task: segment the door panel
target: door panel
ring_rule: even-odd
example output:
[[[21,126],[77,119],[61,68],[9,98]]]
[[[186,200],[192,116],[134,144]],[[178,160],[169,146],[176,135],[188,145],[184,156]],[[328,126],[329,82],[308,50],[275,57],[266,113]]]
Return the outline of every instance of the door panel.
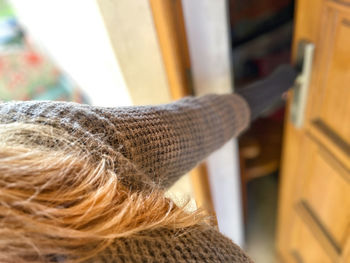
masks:
[[[297,129],[291,124],[289,114],[286,119],[286,124],[282,164],[277,237],[277,246],[278,252],[288,262],[349,262],[350,232],[350,1],[324,0],[298,0],[296,8],[296,22],[293,46],[293,55],[299,41],[305,39],[315,44],[315,54],[307,104],[306,116],[304,125],[301,129]]]
[[[316,99],[320,101],[317,108],[315,107],[313,114],[313,118],[316,118],[323,122],[332,130],[336,132],[343,142],[348,148],[350,144],[350,126],[347,120],[350,115],[350,107],[339,107],[339,105],[345,105],[349,102],[350,96],[350,91],[349,86],[343,84],[350,83],[350,72],[349,68],[350,54],[349,50],[350,46],[350,22],[343,16],[339,15],[339,13],[332,10],[334,12],[328,12],[330,23],[329,22],[327,33],[329,33],[327,41],[331,41],[329,45],[332,48],[328,51],[320,48],[321,55],[323,55],[327,57],[320,73],[321,81],[318,88],[320,92]]]
[[[350,170],[350,127],[348,119],[350,115],[350,107],[340,105],[347,105],[350,99],[350,90],[346,84],[350,82],[350,51],[350,6],[345,6],[341,4],[334,4],[334,1],[327,1],[321,14],[322,20],[320,27],[322,30],[318,37],[315,62],[317,66],[315,70],[314,79],[311,89],[311,96],[309,106],[309,112],[310,132],[316,137]]]
[[[302,263],[309,262],[326,263],[330,263],[333,261],[324,250],[309,228],[304,222],[301,218],[296,218],[295,233],[292,242],[292,247],[290,252],[293,257],[295,262]]]
[[[349,234],[350,202],[350,185],[343,174],[347,171],[340,171],[328,160],[334,158],[330,155],[321,153],[322,149],[318,149],[315,153],[308,153],[313,155],[313,161],[309,163],[310,167],[311,167],[307,182],[305,186],[303,195],[301,199],[308,205],[310,210],[315,214],[319,221],[339,248],[341,248],[345,245],[346,238]]]
[[[349,234],[350,196],[350,185],[347,179],[347,172],[343,169],[332,155],[320,144],[307,134],[306,134],[303,145],[301,149],[302,155],[306,157],[301,159],[297,164],[300,168],[300,172],[299,180],[302,182],[298,185],[302,189],[302,193],[295,199],[293,210],[297,219],[302,219],[305,227],[307,227],[327,255],[336,263],[343,253]],[[299,242],[302,242],[303,236],[299,236]],[[290,232],[299,231],[296,225],[296,229]]]

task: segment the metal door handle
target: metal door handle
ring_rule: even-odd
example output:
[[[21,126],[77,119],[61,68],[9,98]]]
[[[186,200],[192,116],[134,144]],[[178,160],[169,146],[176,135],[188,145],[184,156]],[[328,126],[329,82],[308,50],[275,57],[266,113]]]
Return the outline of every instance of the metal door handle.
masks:
[[[296,62],[296,67],[300,73],[295,80],[293,97],[291,107],[291,121],[297,128],[301,128],[303,125],[308,93],[308,91],[312,69],[313,58],[314,52],[314,44],[306,41],[301,41],[298,46]]]

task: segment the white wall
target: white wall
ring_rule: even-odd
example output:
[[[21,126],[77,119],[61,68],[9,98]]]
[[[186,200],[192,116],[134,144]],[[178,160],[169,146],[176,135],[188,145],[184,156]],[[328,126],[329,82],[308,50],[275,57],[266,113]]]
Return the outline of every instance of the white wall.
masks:
[[[229,38],[227,0],[182,0],[184,11],[185,22],[189,46],[195,93],[198,95],[209,93],[228,93],[232,92],[233,83],[232,81],[231,50]],[[244,235],[243,216],[241,204],[241,193],[239,167],[237,146],[237,142],[234,138],[223,147],[214,153],[208,158],[207,163],[212,194],[220,231],[229,237],[241,247],[244,243]]]
[[[85,92],[88,96],[92,104],[103,106],[120,106],[131,105],[131,100],[121,72],[110,43],[96,0],[12,0],[11,1],[22,24],[30,34],[54,60],[62,69],[70,75]]]

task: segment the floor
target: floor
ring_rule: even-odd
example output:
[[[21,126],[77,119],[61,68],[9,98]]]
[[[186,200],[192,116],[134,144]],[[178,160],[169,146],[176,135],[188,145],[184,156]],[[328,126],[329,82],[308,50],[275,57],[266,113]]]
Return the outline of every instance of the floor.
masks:
[[[245,250],[255,262],[264,263],[271,263],[275,262],[274,248],[277,202],[277,175],[275,174],[270,175],[255,179],[248,184],[248,217],[246,233],[246,245]]]

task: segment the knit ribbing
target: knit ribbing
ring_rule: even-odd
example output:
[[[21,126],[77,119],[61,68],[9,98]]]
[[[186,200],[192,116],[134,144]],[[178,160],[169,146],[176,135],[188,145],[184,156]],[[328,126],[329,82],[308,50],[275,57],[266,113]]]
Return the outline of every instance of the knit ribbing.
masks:
[[[222,235],[213,228],[200,226],[197,226],[186,229],[180,230],[159,229],[141,233],[140,235],[134,237],[117,239],[109,248],[96,258],[93,262],[119,262],[123,262],[174,263],[199,262],[218,263],[226,262],[235,263],[252,263],[251,259],[236,245],[230,240]]]
[[[292,87],[296,77],[298,73],[295,68],[291,65],[281,65],[270,75],[266,78],[255,82],[249,86],[239,89],[237,89],[237,93],[244,98],[247,102],[249,106],[251,113],[251,120],[253,121],[267,109],[272,105],[282,99],[282,94],[287,91]]]

